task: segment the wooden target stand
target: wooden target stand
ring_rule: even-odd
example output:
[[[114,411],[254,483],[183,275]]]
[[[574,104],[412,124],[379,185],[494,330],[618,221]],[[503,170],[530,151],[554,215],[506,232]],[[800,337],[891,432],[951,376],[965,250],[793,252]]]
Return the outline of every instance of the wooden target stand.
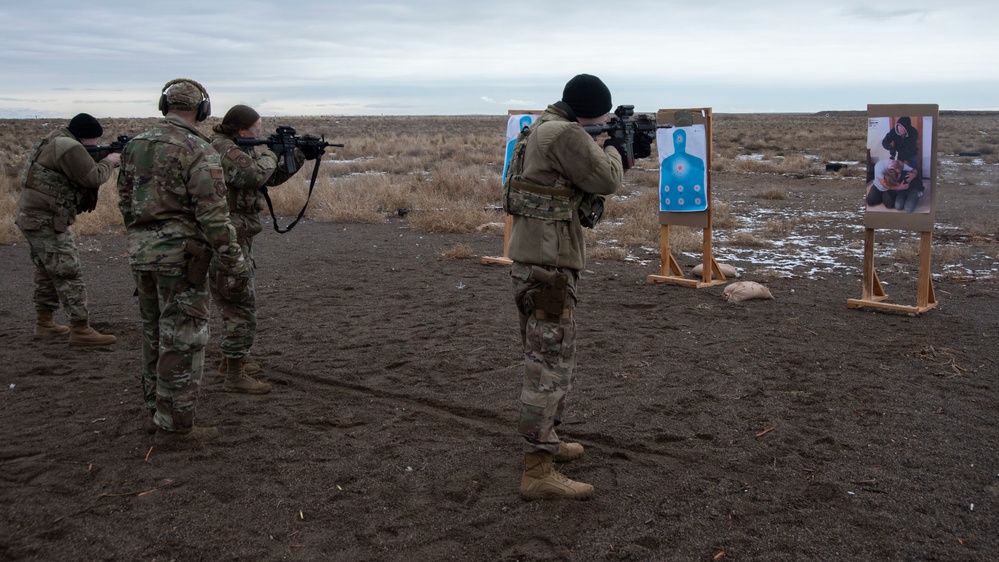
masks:
[[[907,116],[920,133],[918,154],[922,155],[923,181],[929,181],[930,204],[929,212],[904,213],[867,211],[864,218],[865,227],[862,298],[847,300],[847,308],[877,308],[919,315],[937,306],[930,268],[937,184],[936,180],[938,165],[936,152],[939,106],[935,104],[921,104],[897,105],[868,105],[868,182],[873,178],[874,162],[871,158],[872,148],[879,151],[883,132],[871,135],[881,121],[893,129],[901,117]],[[875,228],[889,228],[920,232],[920,260],[916,306],[889,303],[887,295],[874,267]],[[888,156],[886,150],[879,157],[884,158]]]
[[[512,224],[512,216],[506,213],[504,221],[504,230],[503,253],[502,257],[483,256],[481,259],[481,264],[496,264],[511,265],[513,260],[508,257],[508,249]]]
[[[865,249],[864,256],[862,297],[858,299],[847,299],[847,308],[861,308],[865,307],[878,308],[914,314],[919,314],[927,311],[937,306],[930,268],[931,244],[931,232],[922,232],[920,242],[920,266],[918,279],[917,298],[917,306],[912,306],[888,303],[888,296],[885,292],[873,264],[875,230],[871,228],[865,228]]]
[[[703,288],[728,283],[712,252],[712,191],[711,187],[712,137],[712,108],[662,110],[657,111],[657,121],[658,125],[689,126],[696,124],[704,124],[707,141],[707,151],[705,164],[707,176],[707,207],[705,211],[687,212],[659,212],[659,219],[661,227],[660,239],[661,255],[660,275],[647,275],[647,283],[668,283],[681,285],[693,288]],[[670,229],[672,225],[701,228],[703,233],[702,244],[702,274],[700,280],[687,278],[671,252],[670,245]]]
[[[504,174],[512,155],[509,149],[510,143],[516,140],[521,128],[521,119],[525,116],[536,116],[542,114],[542,110],[508,110],[508,120],[506,134],[506,141],[508,148],[505,152]],[[512,261],[508,256],[508,249],[512,226],[512,218],[508,213],[504,219],[504,232],[503,253],[502,257],[484,256],[480,259],[482,264],[496,264],[511,265]],[[505,179],[501,177],[501,182]]]

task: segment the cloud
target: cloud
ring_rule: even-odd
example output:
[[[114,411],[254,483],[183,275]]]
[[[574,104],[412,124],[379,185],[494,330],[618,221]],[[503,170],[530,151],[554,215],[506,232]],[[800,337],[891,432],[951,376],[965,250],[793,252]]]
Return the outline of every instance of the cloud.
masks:
[[[763,3],[721,0],[684,4],[634,0],[621,15],[629,24],[620,26],[601,0],[543,2],[514,0],[503,3],[454,2],[449,0],[338,2],[300,0],[293,10],[283,10],[264,0],[173,1],[167,14],[151,3],[120,0],[84,3],[56,0],[49,2],[9,3],[0,10],[0,74],[6,78],[0,112],[28,105],[53,115],[67,115],[93,104],[95,114],[138,117],[156,115],[156,100],[165,81],[184,76],[204,83],[218,112],[235,103],[247,103],[263,110],[305,114],[329,107],[352,113],[459,114],[496,112],[498,108],[540,108],[557,99],[566,80],[581,71],[601,76],[612,89],[615,101],[647,100],[659,106],[714,106],[716,111],[762,108],[857,109],[857,98],[881,103],[879,88],[888,86],[878,68],[894,55],[881,40],[887,25],[904,24],[907,73],[918,84],[929,84],[942,107],[956,109],[996,105],[994,94],[972,99],[966,93],[985,91],[999,80],[999,67],[990,58],[999,48],[999,36],[991,29],[999,15],[997,3],[950,3],[945,10],[931,0],[911,0],[904,5],[871,7],[867,1],[775,0]],[[838,103],[824,92],[848,93]],[[794,92],[818,92],[809,98],[795,97]]]
[[[487,96],[481,96],[480,99],[485,102],[490,104],[506,106],[529,106],[538,105],[534,102],[523,100],[509,99],[505,101],[499,102]]]

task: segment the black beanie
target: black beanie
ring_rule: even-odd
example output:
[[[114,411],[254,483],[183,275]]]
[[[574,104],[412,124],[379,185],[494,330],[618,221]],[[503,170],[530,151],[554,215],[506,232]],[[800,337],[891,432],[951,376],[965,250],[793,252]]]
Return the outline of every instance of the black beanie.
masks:
[[[86,113],[80,113],[72,118],[67,128],[77,139],[83,139],[100,138],[103,134],[103,129],[99,122],[92,116]]]
[[[594,118],[602,116],[610,112],[612,105],[611,93],[607,87],[598,77],[587,74],[579,74],[571,79],[565,86],[562,97],[562,101],[570,106],[575,113],[577,117],[588,118]]]

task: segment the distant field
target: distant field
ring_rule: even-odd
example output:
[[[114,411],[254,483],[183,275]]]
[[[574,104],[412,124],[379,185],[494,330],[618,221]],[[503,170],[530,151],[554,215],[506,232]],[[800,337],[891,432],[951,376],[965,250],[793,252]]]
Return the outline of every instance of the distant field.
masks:
[[[500,190],[506,116],[372,117],[265,117],[265,132],[279,125],[292,125],[299,133],[326,134],[327,140],[347,145],[324,157],[307,217],[320,221],[373,222],[401,215],[417,229],[430,232],[469,232],[501,228]],[[800,179],[818,177],[864,181],[865,119],[864,112],[823,112],[816,114],[714,114],[712,171],[720,173],[757,174]],[[606,219],[594,232],[588,232],[588,243],[612,242],[606,257],[625,256],[624,246],[658,246],[659,229],[655,211],[659,166],[654,156],[641,161],[626,176],[625,188],[608,208]],[[19,177],[31,144],[63,121],[37,119],[15,120],[0,120],[0,243],[8,244],[22,239],[13,222],[19,188]],[[995,165],[999,159],[999,113],[941,113],[938,146],[942,158],[957,164]],[[97,212],[81,215],[73,231],[82,236],[121,231],[113,180],[103,187]],[[287,216],[296,214],[305,201],[312,162],[290,183],[271,191],[278,214]],[[133,135],[151,127],[157,119],[108,119],[103,119],[106,142],[118,135]],[[737,222],[728,217],[730,198],[724,189],[715,189],[716,230],[734,227]],[[946,181],[969,185],[983,180],[960,171]],[[678,237],[672,242],[682,248],[697,247],[699,236]],[[837,172],[826,172],[827,162],[855,163]],[[779,184],[760,197],[779,199],[784,195]],[[216,121],[214,117],[200,127],[207,132]],[[977,152],[977,157],[957,156],[963,152]]]

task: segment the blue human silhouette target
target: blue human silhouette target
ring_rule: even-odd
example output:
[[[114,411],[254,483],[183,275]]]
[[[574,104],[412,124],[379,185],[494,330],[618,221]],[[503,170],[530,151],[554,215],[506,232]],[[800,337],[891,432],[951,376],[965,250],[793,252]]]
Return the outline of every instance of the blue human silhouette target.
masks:
[[[529,114],[511,114],[508,120],[506,136],[506,148],[504,164],[504,168],[502,174],[502,178],[506,177],[507,172],[512,155],[515,142],[522,129],[530,126],[535,118],[535,115]]]
[[[707,209],[706,140],[705,129],[703,125],[691,126],[657,130],[657,144],[659,148],[660,166],[660,212],[683,212],[702,211]]]

